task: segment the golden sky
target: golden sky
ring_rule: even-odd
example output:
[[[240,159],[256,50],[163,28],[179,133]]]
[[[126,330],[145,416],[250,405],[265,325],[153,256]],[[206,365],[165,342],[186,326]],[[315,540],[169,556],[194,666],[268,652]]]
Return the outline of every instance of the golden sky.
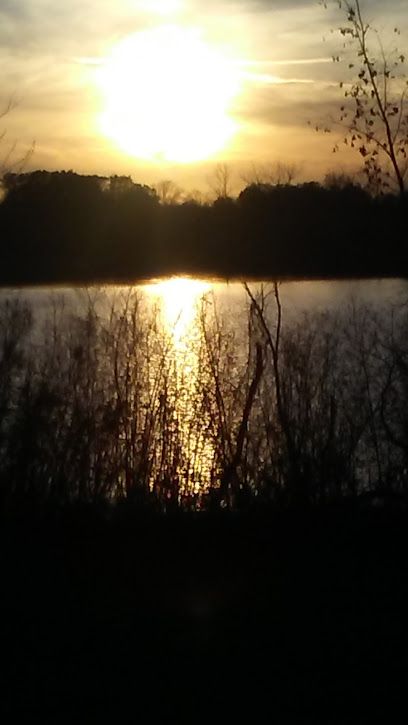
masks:
[[[2,144],[3,158],[12,143],[17,142],[14,159],[35,141],[35,149],[27,168],[72,169],[81,173],[130,174],[135,180],[150,183],[169,177],[186,188],[204,188],[217,162],[227,162],[238,181],[254,165],[283,161],[299,164],[304,178],[318,178],[334,166],[332,136],[315,133],[306,123],[323,121],[341,102],[339,83],[344,69],[330,60],[341,45],[337,34],[330,33],[343,19],[333,2],[326,11],[316,0],[69,0],[0,0],[0,59],[2,68],[0,98],[3,109],[12,97],[14,107],[1,121],[6,134]],[[362,0],[366,15],[385,36],[396,25],[407,28],[408,0]],[[358,165],[356,157],[335,157],[336,164]]]

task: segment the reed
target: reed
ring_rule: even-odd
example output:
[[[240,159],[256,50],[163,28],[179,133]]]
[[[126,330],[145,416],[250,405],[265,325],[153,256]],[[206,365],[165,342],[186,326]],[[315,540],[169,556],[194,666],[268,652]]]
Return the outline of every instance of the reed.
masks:
[[[0,312],[0,479],[2,508],[62,506],[73,503],[114,505],[121,502],[158,511],[248,508],[255,505],[313,506],[370,496],[406,496],[408,490],[408,351],[406,343],[407,311],[404,305],[380,316],[352,303],[342,312],[305,314],[296,321],[285,316],[278,284],[267,287],[247,287],[246,325],[240,324],[223,312],[214,296],[206,296],[197,312],[192,344],[176,351],[171,331],[162,325],[159,309],[149,307],[141,294],[131,289],[110,293],[85,292],[76,305],[54,295],[42,319],[26,302],[13,298],[2,302]]]

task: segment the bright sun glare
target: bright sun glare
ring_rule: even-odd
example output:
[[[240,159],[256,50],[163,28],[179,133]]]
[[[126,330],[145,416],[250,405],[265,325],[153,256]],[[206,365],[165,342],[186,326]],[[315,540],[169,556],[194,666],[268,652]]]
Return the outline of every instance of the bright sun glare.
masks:
[[[110,55],[98,70],[98,82],[103,93],[104,107],[100,120],[101,133],[115,142],[129,155],[150,160],[185,163],[207,159],[225,147],[236,131],[236,124],[230,114],[232,102],[240,88],[236,67],[227,56],[203,41],[199,30],[173,25],[165,25],[129,36],[114,47]]]
[[[175,14],[182,9],[183,4],[183,0],[140,0],[139,6],[144,10],[149,13],[154,14],[165,16],[166,15],[171,15]]]
[[[211,289],[212,285],[207,282],[194,279],[174,277],[169,279],[148,285],[146,288],[149,294],[159,302],[162,312],[165,324],[168,329],[172,334],[173,340],[176,345],[182,342],[187,334],[190,326],[194,321],[197,311],[197,306],[205,293]]]

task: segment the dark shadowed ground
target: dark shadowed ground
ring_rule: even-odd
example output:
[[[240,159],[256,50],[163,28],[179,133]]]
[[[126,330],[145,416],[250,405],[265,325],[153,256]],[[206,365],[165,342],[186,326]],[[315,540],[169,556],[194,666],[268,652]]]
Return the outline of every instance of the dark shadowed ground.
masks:
[[[257,723],[288,722],[364,723],[376,714],[382,722],[406,722],[396,714],[398,704],[406,699],[408,661],[407,634],[408,521],[402,514],[356,510],[297,513],[227,514],[145,518],[124,512],[108,522],[84,511],[29,525],[23,521],[3,526],[1,533],[1,656],[4,667],[1,706],[5,722],[91,723],[100,721],[153,723],[213,721]]]

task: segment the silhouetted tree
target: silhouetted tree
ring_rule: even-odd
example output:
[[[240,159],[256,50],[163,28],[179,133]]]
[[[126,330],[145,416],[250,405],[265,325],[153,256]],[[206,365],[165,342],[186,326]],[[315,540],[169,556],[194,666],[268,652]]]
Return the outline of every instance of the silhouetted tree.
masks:
[[[221,196],[210,204],[201,204],[193,201],[161,203],[154,189],[134,182],[130,177],[81,176],[72,172],[37,171],[24,174],[7,174],[4,179],[5,196],[0,206],[0,278],[3,283],[64,282],[129,280],[172,273],[196,273],[235,276],[401,274],[408,268],[404,246],[404,209],[395,195],[389,194],[375,199],[344,175],[327,177],[325,186],[312,182],[301,184],[251,184],[242,191],[237,199]],[[387,250],[383,244],[385,235],[388,239]]]
[[[159,199],[162,204],[172,204],[179,203],[182,199],[184,194],[182,190],[176,183],[171,180],[165,179],[167,180],[162,180],[157,183],[154,188],[157,195]]]
[[[0,133],[0,184],[7,173],[21,173],[35,149],[35,142],[33,141],[30,147],[22,153],[17,150],[17,142],[13,141],[8,141],[6,127]],[[10,98],[7,104],[0,112],[0,119],[1,123],[5,119],[15,106],[14,98]]]
[[[223,162],[216,165],[213,175],[209,180],[209,184],[212,192],[213,192],[215,199],[224,199],[230,197],[232,194],[231,177],[232,177],[230,168],[227,163]]]
[[[255,184],[260,185],[264,184],[273,185],[291,185],[300,174],[300,164],[279,161],[267,164],[252,164],[249,170],[241,176],[247,185]]]
[[[340,82],[345,100],[340,109],[339,123],[346,131],[344,143],[359,152],[364,161],[364,168],[370,188],[377,189],[388,188],[393,177],[401,196],[405,190],[405,178],[408,168],[407,158],[408,146],[408,116],[407,101],[408,81],[406,73],[406,57],[400,50],[396,49],[389,56],[385,51],[380,35],[366,20],[363,13],[360,0],[340,0],[339,5],[346,13],[346,23],[338,29],[345,40],[344,47],[350,51],[345,57],[349,69],[353,71],[352,80]],[[375,37],[379,47],[376,53],[369,41]],[[336,55],[332,58],[336,63],[341,61],[340,56]],[[398,35],[400,31],[394,27],[394,33]]]
[[[341,171],[329,171],[324,178],[324,186],[329,189],[333,190],[337,190],[344,189],[348,187],[352,187],[357,185],[355,180],[355,176],[349,172]]]

